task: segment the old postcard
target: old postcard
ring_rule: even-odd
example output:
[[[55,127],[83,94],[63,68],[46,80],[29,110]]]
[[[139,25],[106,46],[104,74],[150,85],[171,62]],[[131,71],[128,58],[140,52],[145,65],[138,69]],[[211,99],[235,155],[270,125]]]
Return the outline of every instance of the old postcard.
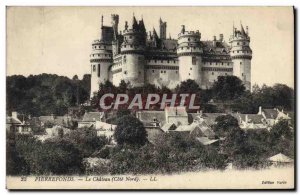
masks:
[[[222,189],[295,189],[295,139],[294,38],[294,7],[29,7],[8,6],[6,10],[7,67],[6,80],[6,184],[8,189],[152,189],[197,189],[201,190]]]

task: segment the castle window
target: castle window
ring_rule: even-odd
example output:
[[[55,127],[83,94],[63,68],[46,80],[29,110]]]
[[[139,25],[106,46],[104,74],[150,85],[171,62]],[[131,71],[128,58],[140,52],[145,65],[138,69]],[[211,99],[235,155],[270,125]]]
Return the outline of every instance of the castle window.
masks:
[[[174,62],[175,63],[176,63],[175,59]]]
[[[131,48],[134,46],[130,45],[130,49]]]
[[[161,63],[163,63],[163,60],[161,60]]]
[[[227,73],[224,74],[227,76]]]
[[[100,77],[100,64],[98,64],[98,77]]]
[[[104,46],[104,49],[106,49],[106,46]]]
[[[192,57],[192,65],[196,65],[196,57]]]
[[[129,39],[132,39],[132,36],[129,36]]]
[[[188,46],[187,49],[190,49]]]
[[[123,63],[126,63],[126,55],[124,55],[123,59]]]
[[[188,41],[190,41],[190,38],[188,38]]]
[[[152,73],[154,73],[154,70],[152,70]]]
[[[163,71],[160,72],[163,73]]]
[[[192,70],[192,68],[189,69]]]
[[[242,75],[243,76],[244,76],[243,72]]]
[[[223,62],[220,64],[223,65]]]
[[[240,62],[240,65],[242,65],[242,62]]]
[[[214,75],[214,72],[212,72],[212,75]]]
[[[157,60],[153,61],[156,63],[157,63]]]
[[[237,41],[237,45],[240,45],[239,41],[238,43]]]
[[[212,65],[211,61],[210,64],[211,65]]]
[[[190,72],[189,75],[190,77]]]
[[[245,41],[244,43],[243,41],[243,45],[246,45]]]
[[[93,72],[97,71],[96,70],[96,66],[94,64],[93,66]]]
[[[230,64],[231,63],[228,63],[228,67]]]
[[[234,51],[233,52],[234,54]]]
[[[239,51],[236,52],[239,53]]]
[[[176,75],[178,72],[179,71],[176,71]]]
[[[166,62],[169,63],[169,60]]]
[[[124,71],[124,74],[127,74],[127,71]]]
[[[163,72],[166,73],[166,71]]]

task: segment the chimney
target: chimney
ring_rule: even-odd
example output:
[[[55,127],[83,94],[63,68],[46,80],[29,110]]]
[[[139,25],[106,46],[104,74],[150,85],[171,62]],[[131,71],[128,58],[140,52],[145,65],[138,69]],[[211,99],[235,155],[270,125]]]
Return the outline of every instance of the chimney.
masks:
[[[220,34],[219,37],[219,41],[222,42],[223,42],[223,38],[224,38],[223,34]]]
[[[15,111],[13,111],[12,114],[12,118],[18,118],[18,113]]]
[[[216,36],[213,36],[213,47],[216,47]]]
[[[262,115],[262,108],[263,107],[259,106],[259,110],[258,115]]]

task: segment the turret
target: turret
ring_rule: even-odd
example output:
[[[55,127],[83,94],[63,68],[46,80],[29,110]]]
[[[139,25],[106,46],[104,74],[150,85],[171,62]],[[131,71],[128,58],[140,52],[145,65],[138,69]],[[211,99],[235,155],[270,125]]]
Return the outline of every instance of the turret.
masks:
[[[100,39],[94,40],[92,44],[92,51],[90,55],[91,73],[91,96],[89,97],[93,97],[94,93],[98,91],[99,89],[99,84],[104,82],[109,79],[108,78],[108,68],[112,63],[112,48],[111,43],[113,39],[113,31],[112,27],[104,26],[103,25],[103,17],[102,15],[101,22],[101,28]]]
[[[246,90],[251,90],[251,67],[252,51],[250,47],[250,38],[248,32],[248,28],[247,26],[247,31],[245,31],[241,23],[241,29],[239,30],[233,27],[233,33],[229,41],[231,45],[230,53],[233,63],[233,75],[239,77],[243,82],[246,88]]]
[[[202,58],[201,56],[203,52],[202,48],[200,43],[201,35],[199,31],[185,31],[185,27],[186,26],[182,25],[182,29],[180,33],[178,35],[178,42],[177,53],[179,61],[179,74],[180,80],[181,82],[190,79],[195,80],[198,85],[201,86],[201,74]]]
[[[165,21],[164,23],[160,17],[159,23],[160,37],[160,39],[166,39],[167,24]]]
[[[127,21],[125,24],[125,29],[123,33],[124,40],[121,46],[122,64],[122,78],[133,86],[142,86],[144,83],[144,72],[145,60],[144,53],[146,45],[146,40],[147,36],[143,20],[137,21],[135,17],[133,16],[132,24],[132,28],[129,28]]]
[[[114,39],[117,39],[118,33],[118,29],[119,19],[119,15],[115,14],[113,14],[111,15],[112,23],[111,21],[114,32]]]

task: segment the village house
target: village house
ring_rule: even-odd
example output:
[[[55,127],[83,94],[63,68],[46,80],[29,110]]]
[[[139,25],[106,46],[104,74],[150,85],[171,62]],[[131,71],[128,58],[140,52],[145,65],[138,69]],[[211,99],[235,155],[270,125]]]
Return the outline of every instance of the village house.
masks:
[[[86,112],[84,115],[82,120],[78,122],[78,128],[91,127],[96,128],[96,123],[98,120],[98,122],[102,121],[103,116],[104,118],[104,113],[102,112]]]
[[[11,116],[7,116],[6,119],[6,130],[10,132],[13,132],[21,134],[29,134],[33,131],[32,130],[31,126],[28,121],[25,120],[25,116],[23,114],[22,116],[16,112],[14,112],[16,111],[12,112]]]
[[[261,115],[255,114],[246,114],[236,113],[231,115],[236,118],[238,120],[240,128],[247,131],[248,130],[265,130],[269,129],[266,119]]]
[[[291,118],[288,113],[286,113],[282,110],[276,109],[278,108],[270,109],[263,109],[260,105],[258,115],[262,115],[265,118],[268,125],[268,126],[272,126],[278,122],[283,119],[288,121],[291,122]]]

